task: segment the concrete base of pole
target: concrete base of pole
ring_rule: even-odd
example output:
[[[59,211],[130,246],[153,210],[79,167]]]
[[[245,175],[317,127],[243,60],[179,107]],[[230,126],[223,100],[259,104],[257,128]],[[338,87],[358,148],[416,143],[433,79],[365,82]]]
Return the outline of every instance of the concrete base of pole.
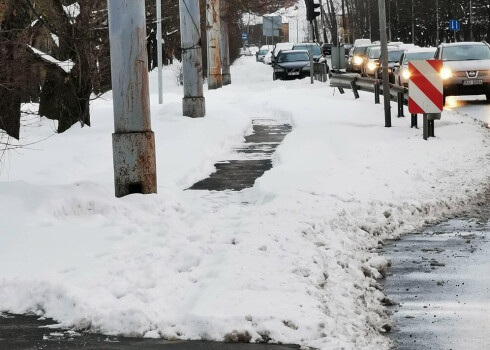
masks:
[[[209,74],[208,79],[208,89],[211,90],[220,88],[223,86],[223,82],[221,73],[219,74]]]
[[[119,198],[130,194],[137,193],[147,194],[152,193],[157,193],[156,162],[155,155],[155,143],[154,134],[151,130],[147,132],[117,133],[113,133],[113,147],[115,187],[115,195]]]
[[[231,83],[231,75],[226,73],[222,75],[222,82],[223,86],[230,85]]]
[[[200,118],[205,116],[205,98],[203,97],[184,97],[183,100],[183,116],[185,116],[193,118]]]

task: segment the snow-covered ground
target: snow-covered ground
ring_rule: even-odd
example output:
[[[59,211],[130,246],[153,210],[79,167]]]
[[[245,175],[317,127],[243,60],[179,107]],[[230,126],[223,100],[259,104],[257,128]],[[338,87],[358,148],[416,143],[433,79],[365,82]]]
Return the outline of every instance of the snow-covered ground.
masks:
[[[308,79],[287,82],[273,81],[270,67],[255,62],[255,57],[242,57],[232,67],[233,85],[205,93],[207,117],[197,120],[181,117],[182,88],[176,85],[176,66],[165,69],[164,105],[157,105],[156,76],[151,75],[152,107],[152,128],[156,134],[159,194],[114,199],[111,138],[113,130],[112,104],[109,94],[92,105],[92,128],[74,128],[7,155],[0,176],[0,310],[21,313],[30,311],[57,319],[61,324],[105,333],[152,337],[223,340],[232,333],[248,335],[251,340],[296,343],[327,349],[387,349],[390,342],[379,332],[389,320],[381,301],[384,297],[374,278],[383,274],[387,261],[373,251],[384,238],[394,237],[458,211],[483,192],[489,181],[489,130],[482,122],[455,111],[444,111],[442,120],[436,123],[436,137],[424,142],[420,130],[410,129],[410,118],[393,118],[393,128],[384,128],[383,104],[373,105],[373,95],[361,93],[361,99],[355,101],[351,93],[340,95],[323,83],[310,84]],[[293,129],[274,155],[274,166],[250,189],[238,192],[183,191],[212,172],[214,162],[232,157],[231,150],[250,129],[251,120],[260,118],[292,123]],[[24,145],[53,134],[53,122],[44,119],[22,130]],[[488,116],[489,105],[478,105],[485,112]]]

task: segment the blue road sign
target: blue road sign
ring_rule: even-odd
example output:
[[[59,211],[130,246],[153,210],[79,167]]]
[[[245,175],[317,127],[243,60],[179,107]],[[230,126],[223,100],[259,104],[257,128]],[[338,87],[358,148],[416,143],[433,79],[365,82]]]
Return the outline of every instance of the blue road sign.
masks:
[[[460,30],[460,21],[458,20],[450,20],[450,30],[451,30],[455,31]]]
[[[247,40],[248,38],[248,34],[246,33],[242,33],[241,36],[242,40]]]

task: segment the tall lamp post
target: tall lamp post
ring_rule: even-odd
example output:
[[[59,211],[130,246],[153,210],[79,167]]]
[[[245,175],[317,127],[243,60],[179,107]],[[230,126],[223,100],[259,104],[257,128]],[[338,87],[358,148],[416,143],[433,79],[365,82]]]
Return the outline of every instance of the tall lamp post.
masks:
[[[391,108],[390,104],[391,100],[389,80],[388,71],[388,55],[386,25],[386,13],[385,0],[378,0],[379,12],[380,33],[381,45],[382,76],[382,81],[384,102],[385,122],[385,127],[391,127]]]

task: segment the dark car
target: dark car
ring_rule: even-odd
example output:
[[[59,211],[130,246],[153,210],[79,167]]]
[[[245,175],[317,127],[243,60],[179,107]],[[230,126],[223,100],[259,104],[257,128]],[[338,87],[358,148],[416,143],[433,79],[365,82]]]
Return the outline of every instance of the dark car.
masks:
[[[309,51],[310,48],[314,49],[313,50],[313,59],[316,63],[322,56],[322,52],[321,48],[318,44],[314,43],[305,43],[301,44],[296,44],[293,46],[293,50],[304,50]]]
[[[277,58],[273,64],[273,80],[280,79],[291,79],[302,78],[310,76],[310,60],[308,51],[304,50],[288,50],[279,52]]]
[[[332,46],[333,48],[333,43],[326,43],[321,46],[322,51],[322,54],[325,56],[331,56]]]
[[[366,59],[366,52],[369,47],[373,45],[371,44],[363,44],[358,46],[354,45],[353,49],[350,51],[349,58],[347,64],[347,71],[352,72],[356,72],[360,73],[361,71],[361,67],[364,62]]]
[[[389,48],[388,51],[388,66],[389,82],[394,84],[395,82],[395,76],[393,71],[394,71],[395,66],[399,66],[401,57],[405,50],[396,48]],[[379,63],[379,67],[376,71],[375,76],[376,79],[380,79],[382,76],[382,56],[380,56]]]

